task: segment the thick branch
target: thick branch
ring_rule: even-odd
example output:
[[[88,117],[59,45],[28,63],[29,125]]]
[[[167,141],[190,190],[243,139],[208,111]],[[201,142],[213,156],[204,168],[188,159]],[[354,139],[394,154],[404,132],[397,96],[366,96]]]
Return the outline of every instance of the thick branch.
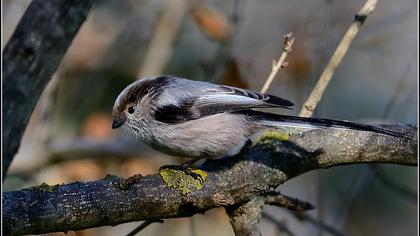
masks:
[[[230,219],[230,222],[232,226],[236,236],[258,236],[262,235],[259,229],[259,223],[261,219],[262,212],[264,204],[264,199],[261,197],[257,197],[241,205],[237,206],[226,207],[226,211]]]
[[[280,193],[281,192],[270,192],[266,194],[265,193],[264,198],[265,204],[277,206],[289,209],[295,211],[300,212],[314,209],[315,208],[311,203],[295,198],[290,197]]]
[[[83,183],[78,182],[51,188],[35,188],[3,193],[3,212],[4,234],[35,234],[58,231],[76,230],[109,225],[116,225],[126,222],[190,216],[217,207],[226,207],[243,204],[270,191],[290,178],[311,170],[355,163],[392,163],[412,166],[417,165],[417,128],[409,125],[396,125],[388,127],[412,135],[413,140],[406,140],[364,132],[335,129],[324,129],[314,130],[290,137],[288,141],[273,140],[258,144],[240,156],[206,162],[202,167],[208,174],[204,188],[182,195],[178,190],[168,187],[159,175],[148,176],[132,181],[132,185],[121,188],[120,177],[109,177],[95,182]]]
[[[61,0],[49,1],[33,0],[20,21],[14,33],[3,51],[3,86],[4,100],[3,114],[5,123],[3,137],[4,142],[3,157],[3,178],[11,162],[20,145],[21,138],[34,108],[44,88],[45,87],[60,63],[63,56],[96,0],[77,1]]]

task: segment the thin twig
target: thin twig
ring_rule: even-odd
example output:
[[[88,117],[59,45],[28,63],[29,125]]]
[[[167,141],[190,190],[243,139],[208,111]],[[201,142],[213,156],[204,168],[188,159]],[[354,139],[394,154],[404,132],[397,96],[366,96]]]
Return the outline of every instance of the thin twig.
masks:
[[[129,233],[128,232],[127,236],[133,236],[135,235],[142,230],[148,226],[153,223],[158,223],[156,222],[163,223],[163,220],[148,220],[146,221],[145,221],[140,225],[133,230]]]
[[[311,203],[295,198],[290,197],[282,194],[278,192],[270,192],[263,196],[265,197],[264,198],[265,204],[273,205],[289,209],[290,210],[301,212],[302,211],[311,210],[315,208]]]
[[[412,190],[407,187],[400,184],[395,181],[385,173],[385,172],[380,166],[374,165],[375,166],[370,166],[372,171],[373,171],[378,180],[387,188],[400,196],[405,198],[415,203],[417,202],[417,195],[416,191]]]
[[[406,85],[407,81],[410,77],[409,75],[411,74],[413,66],[415,65],[415,64],[414,56],[409,62],[403,73],[403,74],[400,78],[398,83],[394,90],[394,91],[391,97],[385,106],[385,108],[382,117],[385,118],[389,118],[389,116],[395,105],[403,90]]]
[[[280,69],[285,67],[288,65],[285,61],[286,58],[288,54],[292,51],[292,47],[294,40],[293,33],[290,32],[285,35],[284,34],[283,51],[278,61],[273,60],[273,63],[271,72],[261,90],[261,93],[265,93],[267,91],[271,84],[275,76]]]
[[[271,215],[264,212],[262,214],[263,219],[265,219],[271,222],[277,226],[278,231],[282,232],[289,236],[295,236],[295,234],[289,229],[285,223],[285,222],[280,221],[276,219],[272,216]]]
[[[228,18],[230,27],[230,32],[225,40],[220,41],[219,43],[214,62],[208,77],[208,81],[215,82],[220,79],[221,79],[223,71],[226,70],[227,63],[231,60],[233,60],[232,51],[232,47],[234,38],[237,34],[240,22],[242,18],[239,13],[239,6],[240,0],[234,0],[231,13]],[[242,4],[245,5],[245,3]]]
[[[338,230],[332,226],[327,224],[324,222],[317,219],[313,217],[308,214],[304,213],[299,213],[295,212],[297,213],[293,213],[296,218],[302,221],[306,221],[317,226],[321,228],[330,234],[336,236],[342,236],[346,235]]]
[[[365,4],[359,12],[355,16],[353,22],[343,37],[325,69],[319,79],[313,90],[301,109],[299,116],[306,117],[311,117],[318,104],[322,97],[337,67],[341,62],[353,40],[359,31],[364,22],[368,16],[374,9],[377,3],[377,0],[367,0]]]
[[[335,212],[330,215],[335,219],[336,225],[341,224],[338,222],[346,222],[351,217],[350,215],[351,211],[354,207],[358,205],[359,196],[365,196],[369,190],[372,186],[374,177],[372,172],[365,171],[359,171],[353,174],[353,176],[349,179],[348,183],[352,183],[351,191],[348,189],[338,191],[339,196],[342,200],[339,207],[335,208]]]

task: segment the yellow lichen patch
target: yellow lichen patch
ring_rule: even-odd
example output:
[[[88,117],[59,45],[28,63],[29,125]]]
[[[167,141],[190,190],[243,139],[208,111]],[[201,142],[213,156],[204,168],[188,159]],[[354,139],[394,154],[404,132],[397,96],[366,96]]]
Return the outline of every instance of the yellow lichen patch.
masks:
[[[41,185],[34,187],[34,189],[40,192],[52,192],[56,189],[58,185],[55,185],[51,186],[45,183],[42,183]]]
[[[287,141],[289,138],[289,133],[279,132],[275,130],[269,130],[260,137],[259,142],[259,143],[266,144],[267,144],[273,141]]]
[[[199,169],[193,169],[189,168],[190,171],[198,175],[196,179],[194,177],[185,173],[184,171],[167,168],[162,168],[159,172],[164,181],[168,186],[178,190],[184,195],[190,193],[194,189],[199,190],[203,188],[208,174],[204,171]]]

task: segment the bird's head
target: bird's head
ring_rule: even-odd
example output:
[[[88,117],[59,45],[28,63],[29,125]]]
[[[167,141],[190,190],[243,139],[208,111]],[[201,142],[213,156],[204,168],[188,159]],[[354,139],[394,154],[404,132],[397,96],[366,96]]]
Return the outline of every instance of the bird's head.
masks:
[[[112,128],[115,129],[120,127],[125,128],[131,128],[131,132],[142,130],[148,123],[153,111],[153,104],[157,103],[154,101],[161,91],[168,79],[167,77],[161,76],[162,77],[146,78],[135,81],[124,89],[117,98],[114,104],[112,114]]]

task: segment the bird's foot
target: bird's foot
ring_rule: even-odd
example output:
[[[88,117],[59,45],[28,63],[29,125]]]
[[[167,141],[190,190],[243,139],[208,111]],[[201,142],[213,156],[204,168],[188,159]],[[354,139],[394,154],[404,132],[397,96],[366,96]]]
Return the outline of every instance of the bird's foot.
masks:
[[[203,158],[199,158],[201,159],[192,159],[185,162],[181,164],[181,166],[187,168],[192,166],[197,163],[198,163],[203,160],[205,161],[205,159]]]

